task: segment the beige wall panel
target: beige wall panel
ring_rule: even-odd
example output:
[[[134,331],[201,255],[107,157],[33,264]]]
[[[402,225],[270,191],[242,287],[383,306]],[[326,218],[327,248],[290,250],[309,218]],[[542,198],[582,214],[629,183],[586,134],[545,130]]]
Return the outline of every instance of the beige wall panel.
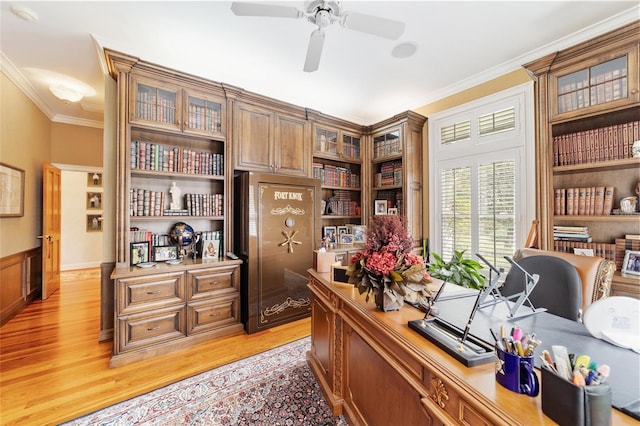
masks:
[[[103,130],[97,128],[60,123],[52,122],[51,127],[51,162],[54,163],[103,167]]]
[[[45,161],[50,161],[50,144],[51,122],[41,111],[5,74],[0,72],[0,161],[25,170],[25,187],[24,216],[15,218],[0,218],[0,257],[28,250],[41,245],[40,241],[36,237],[41,233],[42,181],[42,166]]]

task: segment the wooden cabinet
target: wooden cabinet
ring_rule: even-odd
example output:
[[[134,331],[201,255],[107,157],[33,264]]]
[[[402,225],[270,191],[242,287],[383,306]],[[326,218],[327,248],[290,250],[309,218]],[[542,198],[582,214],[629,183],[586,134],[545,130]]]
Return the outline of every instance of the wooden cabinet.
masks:
[[[111,366],[117,366],[241,330],[240,315],[239,262],[226,259],[223,254],[229,249],[231,208],[227,199],[231,192],[229,155],[231,151],[226,139],[226,93],[220,84],[159,67],[117,52],[106,51],[111,75],[117,80],[118,102],[116,244],[116,267],[111,275],[115,286],[114,317],[114,346]],[[161,256],[161,246],[176,246],[182,241],[171,232],[179,222],[193,229],[192,242],[178,247],[183,262],[177,265],[167,265]],[[202,260],[202,250],[194,242],[199,239],[219,239],[217,257]],[[148,244],[145,260],[157,262],[148,270],[135,266],[133,243]]]
[[[251,171],[275,173],[287,175],[308,177],[309,172],[310,155],[309,144],[309,124],[304,118],[300,118],[272,109],[265,108],[247,103],[237,102],[234,111],[234,163],[236,169]]]
[[[366,212],[362,210],[365,204],[363,190],[365,178],[362,165],[365,160],[364,153],[364,140],[362,134],[362,126],[328,117],[313,111],[309,116],[313,123],[312,133],[313,141],[313,177],[320,180],[322,189],[322,199],[323,203],[322,220],[323,226],[343,226],[347,224],[364,224],[364,219]]]
[[[134,267],[115,268],[114,272],[116,305],[115,310],[114,345],[110,366],[115,367],[192,345],[209,339],[242,331],[240,320],[240,261],[229,261],[207,263],[199,260],[173,266],[164,264],[155,265],[151,272]]]
[[[372,126],[370,130],[371,185],[370,206],[372,214],[382,213],[375,209],[375,200],[387,200],[386,208],[397,209],[397,213],[406,217],[410,233],[417,243],[423,238],[422,220],[423,190],[422,163],[423,159],[422,142],[422,133],[426,118],[416,113],[408,111]]]
[[[640,234],[640,216],[637,212],[633,214],[620,214],[620,200],[635,195],[635,187],[640,178],[640,158],[632,158],[632,143],[640,138],[640,75],[639,71],[640,21],[635,22],[565,50],[547,56],[524,66],[536,78],[538,125],[536,146],[537,182],[537,215],[540,222],[539,244],[542,249],[571,251],[575,248],[591,248],[596,254],[616,262],[620,271],[622,257],[616,250],[615,240],[624,238],[626,234]],[[554,226],[586,227],[589,235],[588,241],[563,241],[554,236]],[[640,286],[640,280],[624,278],[617,273],[613,280],[612,294],[631,295],[630,286]],[[607,196],[612,200],[608,205]]]

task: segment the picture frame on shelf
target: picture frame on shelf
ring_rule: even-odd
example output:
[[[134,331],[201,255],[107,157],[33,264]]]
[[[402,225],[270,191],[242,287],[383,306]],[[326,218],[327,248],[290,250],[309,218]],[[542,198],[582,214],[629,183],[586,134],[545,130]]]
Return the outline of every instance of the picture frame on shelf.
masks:
[[[216,239],[205,239],[202,243],[202,259],[207,260],[218,260],[220,256],[220,240]]]
[[[102,193],[100,192],[87,192],[86,195],[86,208],[89,210],[101,210],[102,208]]]
[[[621,272],[624,275],[631,275],[640,276],[640,251],[626,250]]]
[[[348,226],[337,226],[337,233],[338,235],[347,234],[349,233],[349,229]]]
[[[374,211],[375,215],[386,215],[387,213],[387,200],[375,200],[374,205]]]
[[[141,263],[149,263],[149,241],[143,241],[141,242],[136,242],[130,243],[130,265],[134,266]]]
[[[177,245],[168,245],[164,246],[153,246],[153,261],[159,262],[163,262],[171,260],[175,260],[178,259],[179,250]]]
[[[25,175],[25,171],[16,167],[11,166],[5,163],[0,163],[0,217],[20,217],[24,216],[24,197]]]
[[[87,186],[90,187],[102,187],[102,173],[93,172],[89,172],[88,174],[87,172]]]
[[[388,208],[387,210],[387,214],[390,215],[397,215],[398,213],[398,209],[396,208]]]
[[[352,232],[353,236],[353,243],[356,244],[362,244],[366,243],[366,228],[368,228],[364,225],[355,225],[353,228]]]
[[[328,243],[338,244],[337,243],[337,235],[336,237],[337,231],[336,226],[324,226],[323,229],[323,236]]]
[[[338,235],[339,239],[338,243],[341,245],[353,245],[354,243],[353,238],[353,234],[349,234],[345,233],[344,234],[340,234]]]
[[[87,214],[86,227],[86,231],[89,232],[101,232],[102,230],[102,215],[98,214],[89,214],[88,216]]]

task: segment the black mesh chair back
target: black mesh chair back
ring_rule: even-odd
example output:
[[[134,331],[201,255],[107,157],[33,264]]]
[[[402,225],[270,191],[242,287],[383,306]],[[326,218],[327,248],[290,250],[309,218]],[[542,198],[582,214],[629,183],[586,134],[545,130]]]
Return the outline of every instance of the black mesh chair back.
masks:
[[[582,291],[582,285],[580,277],[575,267],[566,261],[557,257],[540,255],[526,257],[516,261],[522,268],[531,274],[539,274],[539,281],[529,298],[535,308],[546,308],[549,313],[577,321],[581,321]],[[521,292],[525,289],[526,279],[525,274],[516,267],[512,265],[499,292],[504,296],[510,296]]]

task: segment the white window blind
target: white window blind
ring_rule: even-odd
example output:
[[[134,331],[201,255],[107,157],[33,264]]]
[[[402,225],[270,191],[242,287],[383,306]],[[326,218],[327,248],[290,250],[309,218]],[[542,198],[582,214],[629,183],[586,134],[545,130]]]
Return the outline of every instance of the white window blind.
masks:
[[[454,252],[464,250],[467,257],[474,257],[477,252],[494,265],[508,270],[510,265],[504,256],[512,256],[526,237],[535,208],[533,162],[533,94],[532,85],[526,84],[429,117],[430,139],[430,167],[434,172],[430,181],[430,207],[431,211],[430,236],[432,250],[440,254],[446,262]],[[525,112],[531,115],[526,125]],[[461,123],[467,123],[466,129]]]

